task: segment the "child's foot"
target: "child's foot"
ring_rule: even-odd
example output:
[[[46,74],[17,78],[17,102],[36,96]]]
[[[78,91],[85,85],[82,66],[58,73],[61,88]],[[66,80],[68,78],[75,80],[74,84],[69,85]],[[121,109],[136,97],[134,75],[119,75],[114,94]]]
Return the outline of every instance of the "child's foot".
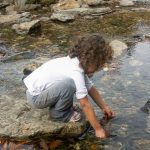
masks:
[[[74,111],[69,121],[70,122],[76,122],[81,120],[81,114],[79,112],[75,111]]]

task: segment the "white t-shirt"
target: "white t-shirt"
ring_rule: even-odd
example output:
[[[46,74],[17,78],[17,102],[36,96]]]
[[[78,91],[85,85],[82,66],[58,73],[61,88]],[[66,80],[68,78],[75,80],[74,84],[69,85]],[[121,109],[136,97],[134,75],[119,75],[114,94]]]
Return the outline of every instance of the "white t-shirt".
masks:
[[[57,58],[49,61],[45,63],[34,71],[28,76],[24,79],[24,82],[30,93],[30,94],[34,96],[40,94],[41,92],[42,91],[54,84],[56,83],[54,82],[60,81],[64,79],[64,77],[69,77],[73,79],[76,87],[76,98],[79,99],[83,98],[88,94],[88,90],[93,86],[93,83],[91,82],[86,74],[84,74],[84,70],[79,66],[79,61],[77,57],[73,58],[71,58],[68,56],[65,57]]]

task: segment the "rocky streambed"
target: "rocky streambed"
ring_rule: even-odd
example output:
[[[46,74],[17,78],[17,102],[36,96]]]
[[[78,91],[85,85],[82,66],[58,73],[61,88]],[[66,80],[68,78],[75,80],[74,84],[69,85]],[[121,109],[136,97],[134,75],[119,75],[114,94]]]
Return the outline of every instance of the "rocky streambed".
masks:
[[[68,12],[72,11],[74,18],[65,23],[60,22],[56,19],[49,18],[56,13],[64,14],[64,10],[58,11],[59,3],[55,5],[55,11],[51,11],[48,6],[40,6],[41,9],[28,12],[24,10],[17,12],[12,15],[4,14],[0,15],[1,19],[0,40],[0,125],[0,130],[1,144],[0,149],[22,148],[23,149],[110,149],[141,149],[148,150],[150,146],[149,102],[142,112],[141,109],[150,98],[149,89],[150,89],[149,82],[150,72],[149,74],[150,60],[149,54],[150,44],[149,40],[150,38],[150,8],[147,1],[146,3],[130,3],[126,6],[120,6],[125,4],[116,2],[112,4],[112,0],[109,4],[103,1],[99,9],[94,8],[94,13],[92,5],[88,11],[84,4],[80,9],[73,8]],[[92,129],[88,128],[88,132],[78,138],[88,127],[88,123],[84,120],[80,123],[76,124],[65,124],[55,123],[48,120],[48,110],[33,109],[26,103],[25,94],[26,89],[22,81],[23,73],[23,69],[29,66],[33,69],[44,62],[55,57],[63,56],[67,54],[67,50],[77,36],[87,33],[92,33],[94,32],[100,32],[109,42],[115,39],[118,40],[111,43],[114,47],[115,53],[114,60],[109,69],[98,73],[93,77],[93,81],[102,94],[105,99],[117,113],[117,117],[109,122],[104,122],[104,126],[110,134],[109,138],[103,141],[95,138]],[[102,115],[96,106],[94,106],[97,116],[101,119]],[[8,5],[0,5],[2,9]],[[11,143],[10,141],[18,142],[20,143]],[[63,19],[67,17],[62,15]],[[67,10],[65,8],[65,15]]]

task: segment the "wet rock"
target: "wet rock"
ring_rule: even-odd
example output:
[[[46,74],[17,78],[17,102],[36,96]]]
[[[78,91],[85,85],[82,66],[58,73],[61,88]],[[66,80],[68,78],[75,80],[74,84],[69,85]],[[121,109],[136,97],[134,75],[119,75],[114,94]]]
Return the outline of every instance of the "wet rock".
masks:
[[[19,34],[30,34],[40,32],[41,28],[40,20],[34,20],[30,22],[25,22],[18,24],[14,24],[12,27],[13,31],[14,30]]]
[[[60,0],[59,3],[55,4],[52,9],[55,11],[59,10],[63,10],[70,9],[79,8],[80,6],[80,4],[78,0],[68,0],[70,1],[66,0]]]
[[[12,50],[6,46],[5,45],[5,41],[0,41],[0,52],[1,56],[2,56],[0,60],[5,56],[10,56],[8,55],[12,54]]]
[[[3,62],[10,62],[23,59],[30,59],[35,57],[35,52],[34,52],[26,51],[28,52],[23,52],[15,54],[11,56],[2,57],[4,58],[1,60],[0,61]]]
[[[48,120],[49,113],[47,109],[34,109],[29,106],[26,102],[25,99],[21,99],[16,97],[15,98],[10,96],[0,95],[0,107],[1,105],[0,114],[0,120],[1,124],[0,125],[0,138],[7,138],[18,141],[26,140],[29,141],[46,137],[73,137],[78,135],[82,133],[86,128],[87,121],[83,120],[82,122],[78,123],[59,123]]]
[[[132,59],[134,60],[129,61],[129,64],[132,66],[142,66],[143,64],[144,63],[138,60]]]
[[[114,52],[114,53],[113,57],[116,58],[120,56],[121,56],[121,55],[124,51],[125,50],[129,47],[124,43],[118,40],[114,40],[109,43],[111,44],[109,44]]]
[[[150,98],[145,105],[143,105],[145,106],[140,109],[145,113],[150,115]]]
[[[52,13],[51,20],[57,20],[62,22],[66,22],[70,21],[75,20],[75,16],[71,14],[67,14],[63,13],[65,14],[59,13],[54,13],[53,15]]]
[[[133,6],[134,4],[135,3],[131,0],[121,0],[120,2],[120,6]]]
[[[144,150],[149,150],[150,149],[149,145],[150,147],[150,140],[148,139],[138,139],[140,140],[135,140],[134,143],[136,145],[137,149]]]

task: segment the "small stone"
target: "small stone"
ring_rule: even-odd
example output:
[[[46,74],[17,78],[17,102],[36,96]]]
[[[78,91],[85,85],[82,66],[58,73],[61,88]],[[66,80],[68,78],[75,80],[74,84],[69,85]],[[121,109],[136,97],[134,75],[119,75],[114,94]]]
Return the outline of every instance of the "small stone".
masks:
[[[111,44],[109,44],[114,52],[114,53],[113,57],[116,58],[117,58],[119,55],[120,57],[123,52],[125,50],[129,47],[124,43],[118,40],[114,40],[109,43]]]

